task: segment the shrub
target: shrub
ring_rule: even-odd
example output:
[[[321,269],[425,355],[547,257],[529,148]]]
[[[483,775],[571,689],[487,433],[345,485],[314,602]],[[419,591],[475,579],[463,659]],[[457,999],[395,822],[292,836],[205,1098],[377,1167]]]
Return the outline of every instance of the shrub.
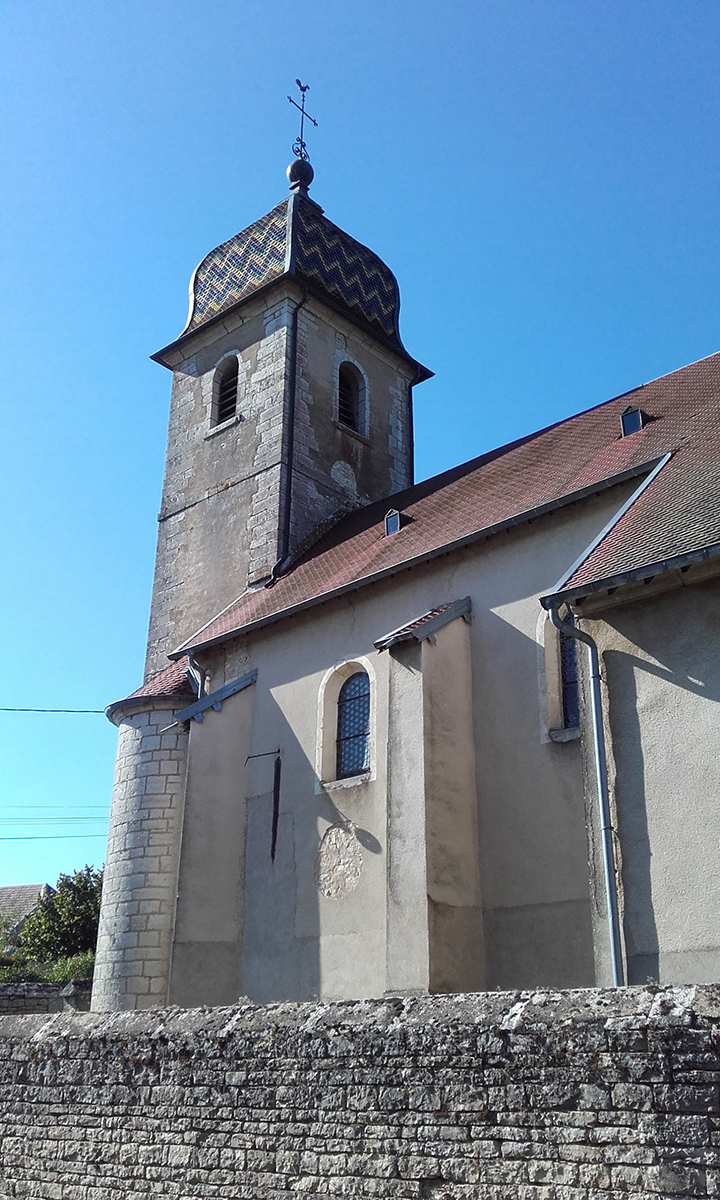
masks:
[[[71,875],[60,874],[54,893],[42,895],[37,907],[27,920],[18,938],[21,954],[42,963],[54,962],[94,951],[97,938],[102,882],[102,872],[87,866]]]
[[[42,963],[19,955],[9,956],[4,955],[0,957],[0,984],[14,983],[50,982],[64,985],[73,981],[92,978],[94,963],[94,952],[88,951],[82,954],[62,958],[50,963]]]

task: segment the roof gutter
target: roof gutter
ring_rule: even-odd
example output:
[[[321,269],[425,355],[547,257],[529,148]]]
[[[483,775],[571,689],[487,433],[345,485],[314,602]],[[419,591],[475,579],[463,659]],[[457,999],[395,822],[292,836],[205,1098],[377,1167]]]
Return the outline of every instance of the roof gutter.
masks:
[[[188,652],[188,646],[195,651],[208,648],[255,631],[357,590],[362,587],[386,580],[404,571],[492,537],[545,515],[602,492],[645,473],[653,468],[657,460],[651,460],[533,508],[403,561],[367,575],[355,579],[334,589],[312,597],[203,641],[193,640],[202,632],[202,628],[178,648],[168,655],[169,660],[176,660]],[[209,627],[219,614],[203,628]]]
[[[565,590],[560,593],[553,593],[541,598],[542,605],[548,609],[556,603],[566,602],[571,603],[596,593],[614,590],[629,583],[652,578],[661,573],[684,569],[695,564],[720,557],[720,543],[715,543],[690,551],[596,580],[574,588]]]

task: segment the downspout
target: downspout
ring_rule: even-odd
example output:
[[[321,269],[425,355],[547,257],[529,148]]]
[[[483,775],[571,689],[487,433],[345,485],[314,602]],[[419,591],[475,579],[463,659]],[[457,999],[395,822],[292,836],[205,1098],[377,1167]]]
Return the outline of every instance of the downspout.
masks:
[[[294,451],[295,416],[296,396],[298,345],[298,319],[300,310],[308,301],[308,289],[304,289],[302,300],[295,306],[291,328],[291,348],[290,371],[287,416],[288,431],[287,454],[287,467],[284,484],[284,507],[279,556],[272,569],[270,578],[265,586],[270,587],[276,582],[281,570],[289,555],[292,506],[292,482]]]
[[[589,634],[562,620],[556,603],[548,609],[552,624],[564,634],[584,643],[588,647],[590,660],[591,712],[593,732],[593,745],[598,794],[604,876],[613,981],[613,986],[623,986],[624,982],[621,936],[615,877],[615,861],[611,820],[601,694],[601,676],[597,644]]]

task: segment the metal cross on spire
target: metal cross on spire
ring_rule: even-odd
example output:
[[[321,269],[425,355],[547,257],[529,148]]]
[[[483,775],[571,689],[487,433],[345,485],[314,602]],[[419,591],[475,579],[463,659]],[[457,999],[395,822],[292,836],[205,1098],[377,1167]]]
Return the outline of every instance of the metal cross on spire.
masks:
[[[301,112],[300,125],[300,132],[299,136],[295,141],[292,148],[295,155],[303,161],[309,161],[309,157],[306,144],[304,140],[304,122],[306,118],[317,128],[318,123],[310,114],[306,113],[305,108],[306,93],[309,89],[309,85],[303,85],[299,79],[295,79],[301,94],[301,103],[298,105],[297,101],[288,95],[289,102],[297,108]]]

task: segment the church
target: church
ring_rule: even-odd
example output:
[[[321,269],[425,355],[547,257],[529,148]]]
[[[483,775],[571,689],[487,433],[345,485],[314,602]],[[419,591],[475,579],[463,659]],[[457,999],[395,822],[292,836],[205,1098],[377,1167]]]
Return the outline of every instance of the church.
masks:
[[[119,736],[92,1004],[95,1011],[306,1000],[420,993],[720,981],[720,353],[417,484],[413,474],[413,390],[431,375],[400,339],[398,281],[377,255],[335,225],[309,193],[314,171],[302,155],[288,170],[290,194],[255,223],[206,255],[191,279],[188,324],[154,359],[173,374],[169,428],[144,684],[106,710]]]

